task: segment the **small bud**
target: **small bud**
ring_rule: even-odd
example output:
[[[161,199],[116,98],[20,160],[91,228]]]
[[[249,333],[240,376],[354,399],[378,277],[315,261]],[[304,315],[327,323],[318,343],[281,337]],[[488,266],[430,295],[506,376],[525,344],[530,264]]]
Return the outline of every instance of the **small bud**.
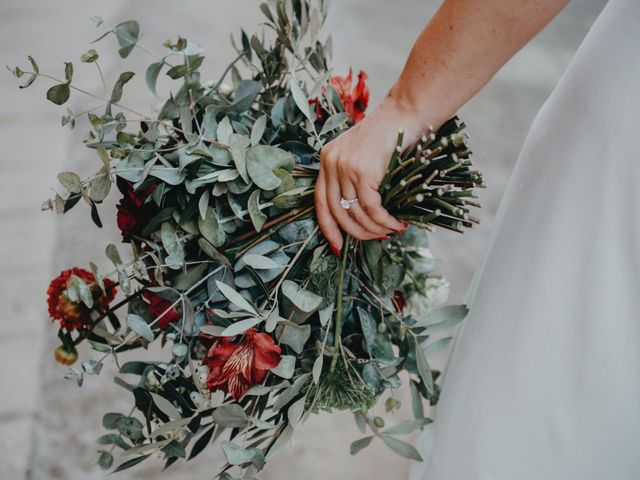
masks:
[[[374,425],[378,428],[383,428],[385,425],[384,419],[378,416],[375,416],[373,420]]]
[[[56,349],[54,353],[55,360],[59,363],[66,365],[72,365],[78,359],[78,354],[74,347],[67,347],[63,345],[59,345]]]
[[[421,138],[421,142],[426,143],[428,139],[429,138],[425,135],[424,134]]]
[[[400,153],[402,152],[402,150],[401,146],[396,146],[395,150]]]
[[[419,193],[419,194],[416,195],[416,201],[419,203],[424,201],[424,195]]]

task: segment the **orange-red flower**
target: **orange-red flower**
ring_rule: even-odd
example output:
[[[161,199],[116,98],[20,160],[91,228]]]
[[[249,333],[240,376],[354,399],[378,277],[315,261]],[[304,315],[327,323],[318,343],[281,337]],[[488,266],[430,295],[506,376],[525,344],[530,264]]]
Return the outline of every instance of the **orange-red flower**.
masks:
[[[176,308],[171,305],[174,303],[153,292],[146,290],[141,295],[149,302],[149,306],[148,310],[151,316],[155,319],[160,317],[157,324],[160,329],[165,330],[168,328],[171,323],[181,318],[181,313]]]
[[[212,390],[221,389],[232,396],[235,400],[239,400],[252,385],[263,383],[268,371],[277,366],[282,358],[281,349],[269,334],[259,332],[254,327],[244,333],[239,341],[234,341],[234,337],[219,337],[208,351],[207,358],[202,362],[211,369],[207,379],[207,389]]]
[[[355,87],[351,90],[352,82],[352,71],[350,68],[347,77],[334,76],[330,78],[330,84],[337,92],[342,103],[344,111],[348,113],[352,120],[357,123],[364,118],[366,109],[369,101],[370,92],[365,83],[368,77],[364,71],[360,71],[358,75],[358,81]]]
[[[49,313],[52,318],[60,321],[60,326],[69,330],[74,330],[91,323],[91,311],[104,311],[116,295],[115,283],[108,279],[104,280],[106,295],[96,282],[93,273],[77,267],[62,272],[50,284],[47,291]],[[93,299],[93,307],[89,308],[81,301],[74,301],[69,298],[67,288],[72,275],[77,276],[89,286]]]

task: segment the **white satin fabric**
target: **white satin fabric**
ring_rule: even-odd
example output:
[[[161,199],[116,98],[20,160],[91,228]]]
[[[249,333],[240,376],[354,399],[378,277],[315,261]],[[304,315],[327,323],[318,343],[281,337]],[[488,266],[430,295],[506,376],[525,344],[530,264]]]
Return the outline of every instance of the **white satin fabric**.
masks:
[[[486,258],[475,278],[469,296],[470,314],[456,334],[444,375],[442,395],[434,414],[435,423],[428,426],[417,444],[426,461],[413,466],[410,480],[640,480],[640,0],[610,0],[590,31],[552,95],[539,112],[526,141],[497,216],[493,238]]]

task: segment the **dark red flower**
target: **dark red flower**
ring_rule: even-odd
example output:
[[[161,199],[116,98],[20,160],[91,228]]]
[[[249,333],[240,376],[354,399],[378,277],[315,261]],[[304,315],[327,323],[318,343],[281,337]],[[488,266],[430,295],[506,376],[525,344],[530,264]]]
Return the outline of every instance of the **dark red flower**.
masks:
[[[117,185],[123,196],[123,197],[117,205],[117,223],[122,235],[123,242],[128,242],[135,235],[139,235],[150,220],[158,210],[156,205],[146,201],[147,197],[155,190],[156,184],[151,184],[144,189],[138,191],[134,190],[132,183],[118,176],[117,181]]]
[[[109,304],[116,295],[115,283],[108,279],[104,280],[106,295],[95,281],[93,273],[77,267],[62,272],[50,284],[47,291],[48,311],[52,319],[59,320],[61,327],[70,330],[74,330],[91,323],[91,311],[101,312],[107,309]],[[81,301],[72,301],[67,294],[68,283],[72,275],[77,276],[89,286],[93,299],[93,307],[89,308]]]
[[[254,327],[244,333],[239,341],[235,341],[235,337],[219,337],[209,349],[207,356],[203,363],[211,368],[207,380],[207,389],[212,390],[221,389],[232,396],[235,400],[239,400],[252,385],[263,383],[268,371],[277,366],[282,358],[281,349],[269,334],[259,332]]]
[[[157,325],[162,330],[166,330],[170,324],[180,319],[182,315],[176,308],[172,306],[174,302],[168,300],[155,293],[145,290],[142,295],[149,303],[149,307],[148,309],[149,313],[154,319],[159,318]]]
[[[337,92],[342,103],[344,111],[348,113],[352,120],[357,123],[364,118],[366,109],[369,101],[370,92],[366,84],[367,75],[364,71],[360,71],[358,75],[358,81],[355,87],[351,90],[352,80],[352,70],[350,69],[347,77],[334,76],[330,78],[330,84]]]
[[[406,298],[404,293],[400,291],[395,291],[393,295],[392,300],[397,312],[402,313],[404,309],[406,306]]]

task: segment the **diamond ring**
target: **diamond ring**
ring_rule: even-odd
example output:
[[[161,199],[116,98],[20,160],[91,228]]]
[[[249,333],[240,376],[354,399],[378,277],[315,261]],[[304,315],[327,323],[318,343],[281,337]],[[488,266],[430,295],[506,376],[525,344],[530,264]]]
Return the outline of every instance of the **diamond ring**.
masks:
[[[349,199],[341,198],[340,203],[340,204],[343,208],[348,210],[351,206],[353,204],[358,203],[358,199],[357,198]]]

